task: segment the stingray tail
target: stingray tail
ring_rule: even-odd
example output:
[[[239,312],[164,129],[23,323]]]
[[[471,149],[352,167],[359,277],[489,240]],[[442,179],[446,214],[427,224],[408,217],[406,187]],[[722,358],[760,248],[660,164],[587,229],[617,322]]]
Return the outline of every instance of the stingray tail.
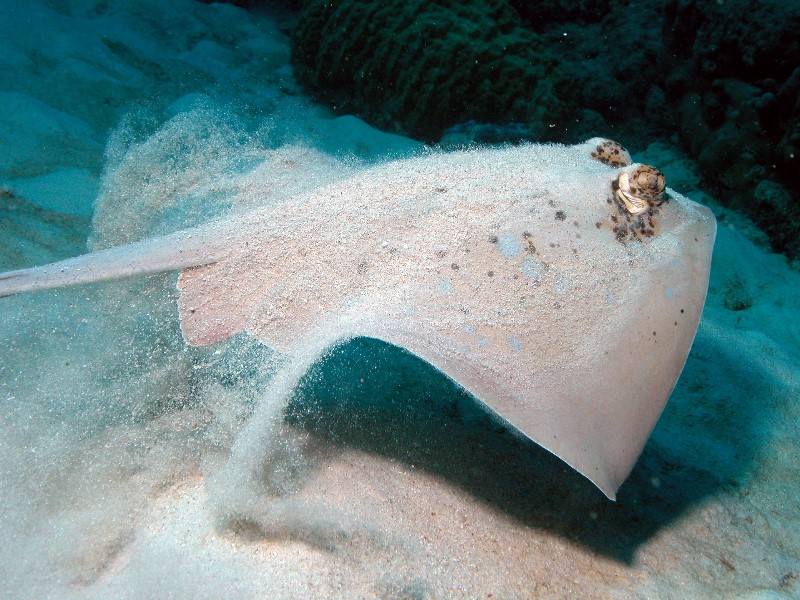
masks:
[[[212,231],[186,230],[161,237],[98,251],[42,266],[12,271],[0,274],[0,297],[21,293],[153,273],[168,271],[215,263],[225,252]]]

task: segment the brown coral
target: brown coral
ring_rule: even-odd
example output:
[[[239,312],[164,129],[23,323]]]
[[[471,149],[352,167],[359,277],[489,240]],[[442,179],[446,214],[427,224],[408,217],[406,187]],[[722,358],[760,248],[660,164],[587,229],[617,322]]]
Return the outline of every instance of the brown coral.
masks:
[[[538,35],[522,27],[517,13],[503,0],[476,1],[438,0],[375,1],[371,0],[308,0],[293,35],[293,61],[298,80],[318,96],[342,110],[354,112],[380,126],[400,130],[429,141],[437,140],[448,126],[469,120],[498,123],[523,122],[542,138],[560,137],[556,125],[565,124],[573,114],[568,78],[561,72],[560,64]]]

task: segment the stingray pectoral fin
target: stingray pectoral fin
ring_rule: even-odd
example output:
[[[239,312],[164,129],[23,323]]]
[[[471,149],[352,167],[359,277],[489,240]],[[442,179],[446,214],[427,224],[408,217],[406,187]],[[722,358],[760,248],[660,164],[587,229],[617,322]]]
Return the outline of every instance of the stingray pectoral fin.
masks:
[[[251,304],[252,296],[244,293],[244,288],[237,283],[237,279],[226,273],[229,268],[224,264],[217,263],[188,269],[181,272],[178,282],[180,294],[178,302],[182,334],[187,343],[194,346],[206,346],[228,338],[245,330],[248,320],[248,315],[252,308]]]
[[[212,264],[184,270],[178,279],[180,320],[184,340],[191,345],[200,346],[210,345],[245,331],[251,333],[275,349],[287,350],[301,340],[317,321],[325,318],[321,298],[308,303],[304,281],[309,277],[303,273],[309,263],[305,257],[311,250],[290,239],[270,236],[262,232],[259,236],[235,236],[230,240],[228,256]],[[324,269],[315,270],[314,281],[324,273]],[[314,285],[317,292],[322,288],[318,285]],[[307,313],[314,308],[314,314]]]
[[[459,301],[455,296],[451,312],[439,298],[431,309],[422,296],[414,318],[386,316],[376,320],[368,334],[411,351],[441,370],[518,430],[575,468],[612,499],[634,466],[675,385],[691,348],[706,296],[711,254],[716,228],[713,216],[703,207],[695,206],[695,220],[680,229],[680,236],[662,245],[662,252],[640,270],[616,279],[622,298],[596,308],[576,302],[555,309],[546,303],[544,312],[532,302],[520,304],[513,318],[503,323],[491,309],[467,328],[457,324]],[[596,282],[586,281],[585,286],[603,285],[604,278],[598,276]],[[477,305],[469,313],[475,316]],[[453,319],[441,318],[449,313]]]
[[[415,332],[386,331],[376,337],[407,349],[440,370],[472,395],[481,403],[531,440],[554,454],[589,479],[610,499],[615,499],[617,490],[632,468],[669,394],[663,390],[652,390],[641,396],[639,382],[632,382],[636,390],[609,391],[604,381],[599,379],[610,366],[604,361],[568,372],[544,370],[522,356],[511,360],[499,355],[490,356],[490,351],[478,352],[467,344],[429,332],[422,327]]]
[[[224,248],[216,242],[218,235],[205,230],[187,230],[156,238],[98,251],[42,266],[8,272],[0,274],[0,297],[21,293],[116,279],[139,275],[169,271],[214,262],[226,254]]]
[[[323,228],[305,216],[297,218],[290,212],[289,216],[274,211],[254,218],[249,228],[233,233],[228,241],[226,257],[212,264],[183,271],[178,281],[181,328],[185,340],[191,345],[202,346],[218,342],[241,332],[248,332],[276,350],[299,353],[311,336],[333,340],[344,336],[345,332],[335,327],[346,310],[345,298],[362,285],[352,258],[362,241],[358,239],[350,244],[322,242],[318,230]],[[294,210],[305,213],[303,206]]]
[[[593,357],[582,357],[571,364],[569,355],[550,362],[542,356],[547,353],[546,342],[526,339],[524,343],[531,351],[510,349],[507,340],[512,336],[503,331],[482,339],[465,340],[461,335],[450,336],[422,323],[411,330],[385,328],[374,336],[407,349],[433,365],[468,391],[478,400],[526,436],[563,460],[589,479],[610,499],[615,499],[617,491],[634,466],[674,387],[689,350],[700,312],[691,310],[678,327],[674,326],[674,314],[662,319],[648,311],[639,312],[625,330],[618,332],[602,345],[596,341],[609,333],[605,328],[583,330],[583,335],[597,348]],[[659,347],[655,346],[651,331],[659,331]],[[683,296],[685,303],[703,300],[696,295],[694,299]]]

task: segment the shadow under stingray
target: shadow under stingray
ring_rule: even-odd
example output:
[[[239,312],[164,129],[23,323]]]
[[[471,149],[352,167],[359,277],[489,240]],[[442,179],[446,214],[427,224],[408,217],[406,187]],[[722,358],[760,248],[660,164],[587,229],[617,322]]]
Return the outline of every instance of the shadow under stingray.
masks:
[[[649,443],[629,479],[620,490],[617,503],[609,501],[592,483],[535,443],[515,431],[463,389],[426,362],[399,348],[371,338],[357,338],[333,349],[305,375],[287,410],[288,422],[336,446],[357,449],[407,463],[443,478],[529,527],[546,529],[620,562],[632,563],[637,547],[681,515],[688,506],[719,490],[719,483],[710,472],[670,463],[654,444]]]

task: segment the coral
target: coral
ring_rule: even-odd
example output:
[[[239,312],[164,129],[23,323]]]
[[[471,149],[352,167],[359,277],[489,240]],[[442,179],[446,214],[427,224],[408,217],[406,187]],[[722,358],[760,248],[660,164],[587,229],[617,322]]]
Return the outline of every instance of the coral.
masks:
[[[607,2],[588,0],[568,0],[564,2],[521,0],[511,0],[525,20],[546,41],[548,48],[558,56],[569,71],[576,100],[582,108],[581,121],[571,129],[569,138],[563,141],[577,142],[599,134],[608,135],[636,151],[649,141],[665,137],[674,125],[670,108],[664,100],[665,61],[663,55],[661,30],[664,16],[664,0],[638,0],[634,6],[627,2]]]
[[[754,206],[749,212],[753,214],[753,219],[769,236],[774,245],[781,249],[790,257],[800,258],[800,204],[781,183],[767,179],[763,179],[757,183],[753,192]]]
[[[792,256],[800,256],[800,181],[796,176],[800,163],[800,66],[800,40],[796,33],[800,26],[800,3],[777,0],[754,0],[750,2],[708,2],[696,0],[672,0],[665,15],[665,49],[679,61],[668,77],[666,84],[667,100],[678,105],[677,120],[684,141],[697,161],[707,181],[726,204],[747,214],[768,233],[775,248]]]
[[[609,11],[611,7],[611,0],[510,0],[513,7],[517,10],[521,17],[535,29],[545,26],[551,23],[580,22],[596,22],[601,20]]]
[[[522,122],[541,139],[561,138],[560,129],[574,118],[575,108],[570,80],[557,58],[538,35],[522,26],[518,14],[506,1],[418,0],[383,2],[372,0],[308,0],[293,33],[293,62],[298,80],[318,97],[344,111],[351,111],[381,127],[399,130],[429,141],[437,141],[449,126],[471,120],[487,123]]]
[[[764,78],[785,79],[800,62],[800,38],[796,37],[800,24],[800,5],[782,0],[752,0],[748,2],[710,2],[694,0],[671,0],[668,4],[666,28],[668,41],[674,50],[685,57],[691,57],[698,67],[715,77],[735,77],[753,81]]]

